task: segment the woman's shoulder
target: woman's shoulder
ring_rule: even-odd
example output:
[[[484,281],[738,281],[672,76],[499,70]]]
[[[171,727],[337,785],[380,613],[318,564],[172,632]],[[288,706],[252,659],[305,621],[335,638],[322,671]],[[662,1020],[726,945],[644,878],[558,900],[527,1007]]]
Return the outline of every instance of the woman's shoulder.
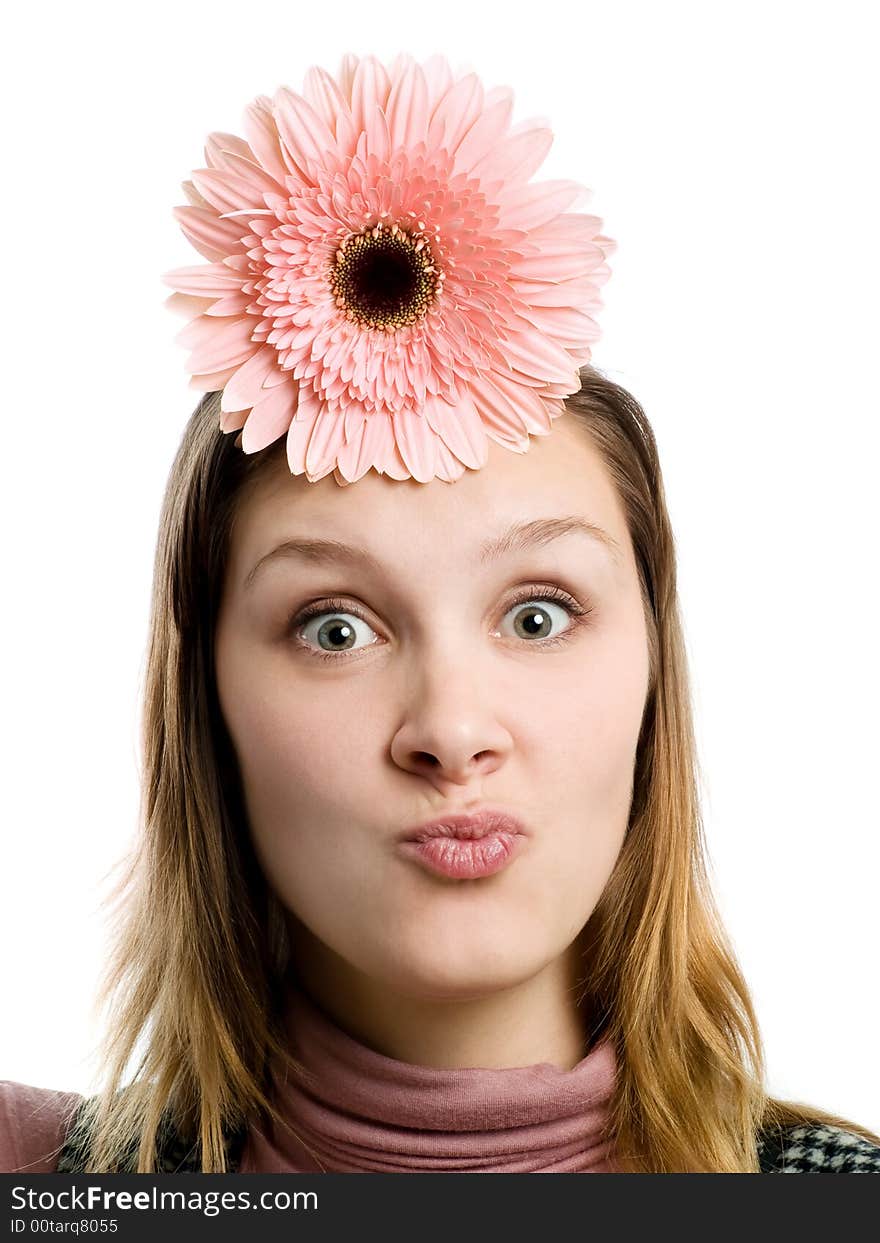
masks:
[[[42,1088],[11,1081],[0,1081],[0,1172],[50,1173],[55,1171],[70,1119],[83,1098],[79,1093]]]
[[[880,1146],[855,1133],[836,1126],[815,1123],[765,1129],[758,1137],[758,1152],[762,1173],[880,1173]]]
[[[61,1173],[85,1173],[94,1134],[95,1109],[100,1099],[96,1096],[87,1098],[79,1097],[68,1114],[54,1169]],[[178,1130],[167,1114],[163,1114],[156,1133],[155,1173],[201,1173],[200,1144]],[[237,1172],[248,1133],[247,1125],[224,1126],[227,1172]],[[118,1155],[112,1173],[136,1173],[138,1168],[138,1143],[134,1140]]]

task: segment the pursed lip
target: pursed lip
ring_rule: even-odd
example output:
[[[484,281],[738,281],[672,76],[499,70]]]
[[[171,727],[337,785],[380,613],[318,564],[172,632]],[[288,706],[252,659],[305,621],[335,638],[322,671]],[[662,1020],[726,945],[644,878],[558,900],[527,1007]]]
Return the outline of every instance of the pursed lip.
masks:
[[[451,813],[420,825],[412,826],[401,833],[398,840],[405,841],[421,842],[438,837],[452,837],[464,840],[477,840],[490,834],[500,832],[516,835],[528,835],[524,825],[518,818],[496,809],[484,809],[473,814]]]

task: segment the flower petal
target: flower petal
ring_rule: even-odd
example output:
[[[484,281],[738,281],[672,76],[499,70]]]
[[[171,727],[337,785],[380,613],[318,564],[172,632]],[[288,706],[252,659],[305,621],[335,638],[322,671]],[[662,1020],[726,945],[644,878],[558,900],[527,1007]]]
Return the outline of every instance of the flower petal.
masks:
[[[494,372],[487,381],[496,389],[493,400],[497,409],[501,409],[501,403],[505,401],[509,417],[518,421],[519,426],[528,434],[542,434],[550,429],[550,419],[548,411],[538,391],[524,385],[513,377]]]
[[[403,409],[393,413],[394,438],[401,456],[413,478],[421,482],[429,482],[434,476],[437,455],[436,450],[436,435],[425,417],[408,409]]]
[[[429,93],[429,104],[432,114],[441,97],[449,91],[453,84],[452,72],[447,59],[439,53],[435,53],[424,62],[422,67]]]
[[[193,319],[206,313],[213,303],[213,298],[197,297],[181,293],[176,293],[171,295],[164,300],[164,305],[174,313],[183,316],[188,322]]]
[[[221,412],[219,423],[220,430],[226,433],[242,429],[250,413],[249,408],[232,412]]]
[[[362,131],[375,106],[384,110],[391,87],[391,81],[385,68],[374,56],[366,56],[359,61],[355,69],[351,87],[351,111],[354,127],[357,132]]]
[[[235,372],[235,366],[212,373],[198,374],[191,376],[188,387],[201,392],[214,392],[221,391],[225,385]]]
[[[571,359],[567,352],[553,340],[535,330],[530,324],[522,331],[509,333],[505,339],[503,348],[512,367],[522,374],[527,383],[540,383],[555,382],[563,384],[572,381],[571,393],[580,387]]]
[[[245,453],[252,453],[266,447],[288,431],[297,403],[297,383],[291,379],[289,383],[268,390],[251,411],[244,425],[242,437],[242,448]]]
[[[573,350],[581,348],[583,343],[594,340],[595,322],[585,311],[569,305],[550,307],[527,307],[521,312],[535,327],[538,333],[554,340],[566,350]]]
[[[435,477],[446,482],[452,482],[461,477],[467,467],[463,464],[442,441],[437,441],[437,458],[435,466]]]
[[[286,448],[288,463],[292,474],[301,475],[306,473],[306,455],[310,438],[320,416],[321,404],[311,390],[301,386],[298,395],[297,409],[287,434]]]
[[[226,317],[245,314],[252,301],[252,296],[242,293],[228,295],[221,298],[205,310],[205,314],[214,317]]]
[[[286,87],[280,87],[274,97],[276,123],[287,153],[305,179],[312,181],[312,164],[320,165],[327,152],[335,148],[335,137],[324,121],[305,99]]]
[[[391,150],[391,139],[386,115],[381,107],[375,105],[357,144],[357,150],[360,157],[365,163],[371,154],[378,162],[387,160]]]
[[[338,138],[340,122],[352,121],[350,107],[340,88],[329,73],[321,67],[313,66],[307,70],[304,81],[304,96],[317,114],[321,116],[326,125]]]
[[[314,425],[306,453],[306,473],[309,480],[314,481],[323,477],[333,469],[344,444],[344,420],[343,416],[324,405],[320,415]]]
[[[571,180],[552,180],[521,186],[513,186],[499,198],[501,227],[529,230],[538,228],[554,219],[580,198],[589,200],[590,191]]]
[[[391,144],[393,148],[415,146],[426,139],[429,118],[428,105],[428,89],[422,68],[408,55],[404,59],[405,67],[401,75],[393,84],[389,96],[386,111]]]
[[[590,273],[596,265],[597,261],[591,251],[565,244],[560,246],[548,243],[538,254],[518,258],[510,265],[510,278],[521,281],[536,280],[542,282],[548,282],[566,280],[579,275]]]
[[[440,101],[431,117],[427,142],[428,148],[444,148],[449,152],[455,151],[464,136],[476,121],[483,105],[484,93],[482,85],[476,75],[472,73],[462,77]]]
[[[350,107],[352,98],[352,86],[359,58],[351,53],[345,53],[341,59],[339,69],[337,73],[337,79],[341,93]]]
[[[182,293],[190,294],[200,297],[236,292],[241,291],[242,277],[221,262],[177,268],[162,275],[163,282]]]
[[[481,114],[462,139],[455,152],[453,175],[469,173],[473,166],[494,149],[495,145],[508,128],[513,104],[512,92],[509,95]]]
[[[191,180],[187,180],[182,183],[182,188],[187,199],[190,205],[203,208],[210,208],[210,204],[205,199],[196,189]]]
[[[251,408],[260,400],[264,390],[270,387],[266,382],[270,375],[274,380],[276,371],[285,382],[291,378],[277,367],[275,350],[270,346],[264,346],[238,368],[234,376],[226,387],[221,399],[221,410],[228,411]]]
[[[464,393],[455,405],[446,402],[441,398],[428,395],[421,412],[441,442],[445,444],[460,462],[473,469],[478,469],[487,462],[488,446],[485,431],[472,398],[468,393]]]
[[[552,144],[554,134],[541,119],[525,123],[513,129],[503,143],[499,143],[495,149],[473,165],[470,175],[489,182],[500,181],[509,182],[518,181],[527,182],[546,157]]]
[[[537,408],[534,391],[521,386],[516,389],[516,402],[511,400],[493,372],[472,382],[469,388],[469,394],[488,434],[496,441],[521,450],[528,447],[527,415],[529,406],[536,412]]]
[[[196,249],[209,260],[220,260],[230,254],[241,250],[241,226],[234,221],[219,220],[214,210],[190,207],[174,207],[173,213],[186,237]]]
[[[338,457],[338,468],[348,482],[355,482],[373,467],[383,474],[386,462],[394,456],[394,437],[392,417],[385,411],[379,411],[365,417],[358,429],[340,450]]]
[[[258,161],[269,175],[283,185],[287,176],[296,169],[287,161],[283,146],[280,142],[277,128],[274,118],[271,100],[265,96],[259,96],[245,109],[244,126],[248,142]]]
[[[228,168],[230,156],[247,159],[253,159],[253,154],[247,143],[239,137],[226,132],[212,132],[206,140],[205,149],[205,159],[210,168]]]
[[[253,355],[259,347],[251,338],[253,317],[231,318],[227,323],[201,316],[183,329],[175,338],[176,342],[193,350],[188,360],[188,369],[197,374],[219,370],[243,363]]]
[[[596,273],[588,275],[579,275],[573,279],[539,282],[522,280],[512,277],[510,281],[512,289],[530,305],[559,306],[583,304],[584,300],[596,293]]]

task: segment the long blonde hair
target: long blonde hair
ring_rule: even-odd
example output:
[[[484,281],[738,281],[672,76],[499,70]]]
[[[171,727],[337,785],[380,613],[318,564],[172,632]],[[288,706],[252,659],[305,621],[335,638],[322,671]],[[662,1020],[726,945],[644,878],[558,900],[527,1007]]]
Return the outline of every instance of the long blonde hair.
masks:
[[[121,927],[99,999],[108,1007],[102,1090],[95,1096],[88,1172],[155,1169],[158,1140],[170,1126],[194,1144],[205,1173],[226,1170],[226,1140],[257,1116],[274,1117],[269,1067],[274,1057],[288,1058],[281,1027],[283,981],[291,960],[282,911],[251,849],[236,758],[217,703],[213,659],[214,630],[237,501],[285,447],[284,439],[251,456],[218,431],[220,393],[204,396],[188,422],[169,477],[157,541],[142,721],[142,834],[116,894]],[[618,1078],[608,1125],[619,1167],[637,1172],[758,1172],[756,1134],[763,1128],[824,1121],[880,1143],[872,1131],[830,1113],[766,1095],[764,1055],[753,1004],[711,895],[697,789],[697,762],[687,664],[676,587],[676,559],[654,435],[643,411],[631,394],[590,367],[583,367],[580,390],[565,405],[601,454],[623,504],[638,568],[649,636],[651,679],[637,751],[629,827],[612,875],[581,936],[584,992],[590,996],[594,1039],[609,1035],[618,1053]]]

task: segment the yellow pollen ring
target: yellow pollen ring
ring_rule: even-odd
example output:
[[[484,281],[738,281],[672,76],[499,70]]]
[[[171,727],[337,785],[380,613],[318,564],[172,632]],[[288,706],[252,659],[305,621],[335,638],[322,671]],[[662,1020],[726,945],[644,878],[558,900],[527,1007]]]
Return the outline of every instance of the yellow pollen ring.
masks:
[[[395,223],[389,226],[380,221],[357,234],[350,235],[338,244],[329,277],[334,302],[348,318],[364,326],[388,332],[414,324],[423,318],[443,286],[444,273],[438,269],[425,237],[416,238]]]

